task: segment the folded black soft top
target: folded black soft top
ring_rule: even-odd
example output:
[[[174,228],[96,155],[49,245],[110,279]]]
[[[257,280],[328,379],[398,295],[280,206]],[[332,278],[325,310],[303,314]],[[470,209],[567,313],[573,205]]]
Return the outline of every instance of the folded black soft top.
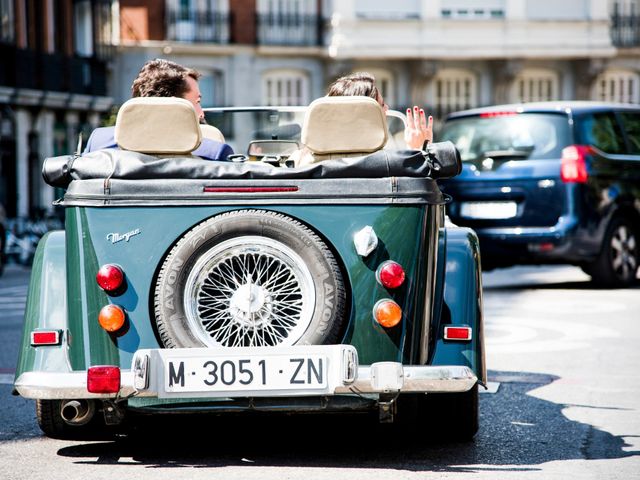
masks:
[[[159,157],[116,149],[106,149],[79,156],[60,156],[46,159],[43,168],[43,177],[49,185],[65,188],[74,180],[104,179],[138,180],[147,179],[216,179],[222,180],[249,179],[325,179],[358,178],[414,177],[438,179],[453,177],[460,172],[461,164],[459,153],[451,141],[430,144],[426,152],[413,150],[401,151],[380,151],[364,156],[323,161],[308,166],[292,168],[276,167],[260,162],[228,162],[204,160],[197,157]]]

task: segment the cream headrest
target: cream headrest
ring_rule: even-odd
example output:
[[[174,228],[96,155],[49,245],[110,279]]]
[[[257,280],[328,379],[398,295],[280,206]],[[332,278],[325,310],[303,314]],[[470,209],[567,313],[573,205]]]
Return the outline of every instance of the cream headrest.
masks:
[[[225,138],[221,131],[216,127],[211,125],[205,124],[200,124],[201,134],[202,132],[202,137],[217,141],[221,143],[225,143]]]
[[[370,97],[358,96],[336,96],[334,97],[322,97],[312,102],[307,110],[302,130],[301,141],[309,150],[316,154],[347,153],[369,153],[382,149],[387,141],[388,133],[385,113],[377,101]]]
[[[200,145],[202,136],[196,111],[191,103],[185,99],[174,97],[138,97],[126,101],[120,108],[117,115],[115,130],[115,141],[121,149],[145,153],[164,154],[189,154]]]

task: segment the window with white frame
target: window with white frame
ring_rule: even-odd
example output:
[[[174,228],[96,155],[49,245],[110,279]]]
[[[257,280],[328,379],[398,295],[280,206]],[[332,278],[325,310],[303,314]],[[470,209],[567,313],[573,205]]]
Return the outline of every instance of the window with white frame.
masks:
[[[309,80],[308,76],[305,72],[296,70],[278,70],[268,72],[263,75],[262,84],[262,92],[263,104],[268,105],[279,106],[305,105],[309,103]]]
[[[611,5],[613,12],[622,15],[628,15],[632,16],[636,15],[640,13],[640,0],[614,0]]]
[[[505,17],[505,0],[485,0],[481,2],[474,0],[441,0],[441,16],[444,18],[467,19],[500,19]]]
[[[315,45],[318,41],[318,31],[320,19],[320,14],[318,10],[318,4],[316,0],[257,0],[257,27],[258,43],[265,45]]]
[[[634,72],[621,70],[612,70],[605,72],[598,76],[594,84],[592,92],[592,98],[599,101],[628,103],[640,103],[640,75]]]
[[[519,73],[513,82],[510,93],[510,101],[517,103],[557,100],[559,96],[559,79],[557,73],[551,70],[543,69],[526,69]]]
[[[528,20],[542,21],[549,20],[562,20],[585,21],[589,19],[591,14],[591,8],[588,1],[582,0],[526,0],[525,15]]]
[[[463,69],[447,69],[438,72],[434,80],[434,102],[435,114],[439,119],[453,111],[476,107],[477,105],[477,81],[474,73]]]
[[[166,15],[168,38],[172,40],[191,42],[227,43],[229,39],[228,23],[229,9],[229,0],[168,0]]]
[[[355,13],[357,17],[374,19],[378,20],[383,19],[387,20],[400,19],[419,18],[421,9],[420,0],[395,0],[392,2],[388,0],[355,0]]]
[[[317,4],[316,0],[257,0],[257,9],[259,13],[286,14],[296,14],[301,15],[314,13],[316,12]]]

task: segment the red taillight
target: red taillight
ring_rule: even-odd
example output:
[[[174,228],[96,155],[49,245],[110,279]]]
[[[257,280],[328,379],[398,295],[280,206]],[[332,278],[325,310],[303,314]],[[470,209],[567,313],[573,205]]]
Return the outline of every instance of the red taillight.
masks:
[[[587,182],[588,176],[586,161],[586,157],[592,153],[592,149],[588,146],[580,145],[574,145],[566,147],[562,150],[561,167],[561,173],[560,171],[561,180],[566,183],[583,183]]]
[[[402,285],[405,279],[405,273],[403,267],[396,262],[389,260],[382,263],[376,271],[376,277],[379,283],[385,287],[392,289],[397,288]]]
[[[373,316],[377,323],[386,328],[392,328],[400,323],[402,316],[402,310],[397,303],[390,299],[382,299],[375,304],[373,311]]]
[[[449,326],[444,326],[444,339],[447,340],[468,341],[472,339],[472,328],[468,327],[456,326],[457,327]]]
[[[125,278],[123,270],[119,266],[112,264],[104,264],[99,270],[96,276],[96,280],[99,286],[106,292],[110,294],[117,294],[122,293],[125,285]]]
[[[295,192],[299,190],[297,186],[292,187],[288,187],[283,187],[204,187],[203,190],[206,193],[266,193],[289,192]]]
[[[497,117],[514,116],[518,114],[518,112],[514,111],[497,111],[493,112],[485,112],[480,114],[480,118],[490,118]]]
[[[59,330],[37,330],[31,332],[31,345],[36,346],[59,345],[61,342],[61,335]]]
[[[118,332],[125,324],[126,319],[126,315],[123,309],[119,306],[110,304],[103,307],[100,311],[98,317],[99,323],[103,329],[110,333]]]
[[[120,368],[115,366],[96,366],[94,367],[90,367],[87,372],[87,390],[91,393],[119,393],[121,382],[121,375]]]

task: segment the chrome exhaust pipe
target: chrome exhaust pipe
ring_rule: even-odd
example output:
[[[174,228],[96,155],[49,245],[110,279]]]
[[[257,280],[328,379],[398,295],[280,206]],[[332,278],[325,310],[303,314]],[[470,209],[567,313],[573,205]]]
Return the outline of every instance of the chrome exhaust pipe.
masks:
[[[87,400],[70,400],[62,403],[60,412],[63,420],[70,425],[83,425],[87,423],[92,419],[95,412],[95,405],[93,401]]]

